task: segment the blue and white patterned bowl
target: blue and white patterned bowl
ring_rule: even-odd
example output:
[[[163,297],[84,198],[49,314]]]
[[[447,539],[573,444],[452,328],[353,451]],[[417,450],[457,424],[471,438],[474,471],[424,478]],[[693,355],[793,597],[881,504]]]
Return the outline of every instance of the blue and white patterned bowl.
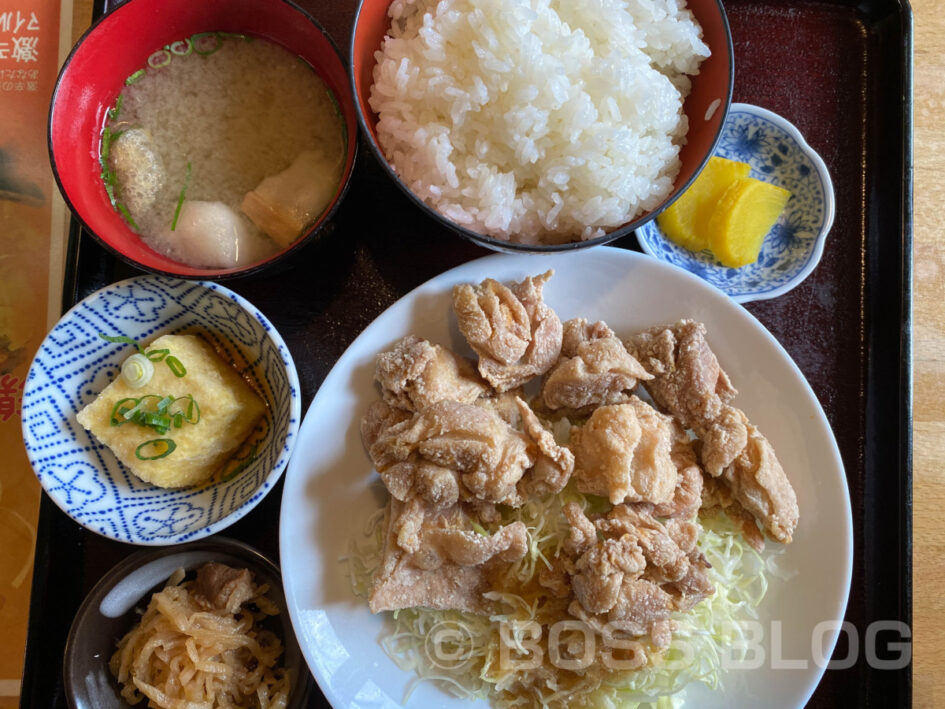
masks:
[[[765,239],[758,262],[738,269],[725,267],[718,262],[709,250],[695,253],[673,243],[661,231],[655,219],[635,231],[642,250],[650,255],[683,268],[701,277],[739,302],[768,299],[784,294],[798,285],[813,271],[822,256],[825,240],[834,219],[834,196],[832,182],[823,160],[806,142],[795,126],[773,112],[749,104],[733,103],[730,109],[714,155],[751,164],[752,177],[784,187],[793,193],[784,212]]]
[[[203,538],[222,530],[248,513],[275,484],[285,468],[297,437],[300,420],[300,391],[295,364],[284,342],[267,318],[242,297],[215,283],[187,281],[157,276],[142,276],[115,283],[92,294],[66,313],[41,344],[30,369],[23,396],[22,429],[29,460],[47,494],[65,513],[90,530],[119,541],[143,545],[169,545]],[[76,413],[89,403],[118,375],[122,361],[133,351],[132,346],[107,343],[98,334],[123,335],[145,343],[160,335],[200,331],[242,369],[244,365],[269,406],[254,462],[230,480],[176,489],[162,489],[140,480],[124,467],[110,451],[76,421]]]

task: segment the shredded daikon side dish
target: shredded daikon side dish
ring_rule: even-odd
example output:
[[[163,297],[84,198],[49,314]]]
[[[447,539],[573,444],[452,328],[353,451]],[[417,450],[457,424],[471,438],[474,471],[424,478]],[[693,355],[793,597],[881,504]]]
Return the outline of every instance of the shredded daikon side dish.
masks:
[[[608,670],[601,661],[601,652],[610,652],[619,659],[617,650],[607,650],[598,634],[595,661],[579,672],[559,668],[549,661],[548,632],[553,623],[573,618],[567,611],[568,599],[557,599],[537,582],[538,572],[558,554],[570,530],[561,508],[569,501],[578,501],[589,515],[607,512],[611,506],[604,498],[581,494],[570,484],[560,495],[531,501],[519,509],[505,509],[500,525],[520,520],[527,525],[529,550],[523,559],[513,564],[497,585],[503,589],[485,595],[496,602],[496,612],[491,616],[416,608],[389,613],[381,642],[385,651],[401,669],[417,676],[406,692],[408,697],[418,682],[433,682],[453,695],[473,699],[484,699],[499,707],[618,707],[667,709],[683,706],[686,687],[695,681],[715,690],[722,687],[724,657],[736,662],[745,658],[749,643],[742,623],[758,619],[757,610],[768,590],[768,575],[782,576],[776,558],[779,553],[770,543],[761,555],[748,545],[734,524],[723,514],[700,516],[701,530],[698,546],[712,566],[708,571],[716,592],[689,610],[672,614],[676,624],[671,647],[659,652],[645,639],[648,664],[637,670]],[[354,543],[346,559],[354,594],[367,598],[382,555],[386,522],[383,509],[370,519],[362,539]],[[452,668],[430,661],[428,639],[431,630],[444,623],[463,628],[470,641],[455,654],[465,660]],[[537,645],[544,659],[538,667],[523,669],[509,666],[508,658],[527,661]],[[541,624],[540,641],[526,631],[531,621]]]
[[[122,697],[132,706],[147,697],[149,707],[192,709],[196,707],[258,707],[262,709],[286,708],[291,684],[290,673],[277,665],[284,649],[277,635],[258,626],[267,617],[277,615],[280,611],[265,595],[269,586],[253,586],[257,594],[232,615],[224,609],[205,610],[191,593],[192,582],[180,583],[184,574],[179,570],[162,590],[153,595],[139,623],[123,637],[110,661],[110,669],[120,684]]]

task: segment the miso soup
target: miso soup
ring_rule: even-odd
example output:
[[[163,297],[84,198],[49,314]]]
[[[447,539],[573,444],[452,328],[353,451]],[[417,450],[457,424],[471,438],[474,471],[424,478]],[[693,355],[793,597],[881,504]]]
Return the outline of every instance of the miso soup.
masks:
[[[332,202],[342,177],[346,153],[345,127],[333,95],[307,62],[268,40],[221,33],[202,33],[167,46],[150,55],[147,66],[130,76],[109,115],[102,134],[101,157],[105,188],[115,208],[154,250],[194,267],[217,268],[243,267],[268,258],[302,236]]]

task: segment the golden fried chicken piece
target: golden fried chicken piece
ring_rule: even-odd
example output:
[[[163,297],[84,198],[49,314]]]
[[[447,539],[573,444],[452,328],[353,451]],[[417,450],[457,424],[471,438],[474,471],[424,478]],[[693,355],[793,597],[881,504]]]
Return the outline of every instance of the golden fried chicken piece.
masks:
[[[524,478],[521,493],[526,496],[531,495],[543,496],[560,492],[566,485],[572,474],[574,467],[574,455],[568,448],[557,444],[552,433],[544,427],[538,417],[521,398],[516,397],[516,403],[520,414],[525,435],[534,443],[537,450],[535,464]]]
[[[672,638],[666,638],[666,633],[672,629],[670,614],[675,608],[673,596],[655,583],[642,578],[631,578],[624,574],[617,591],[613,605],[603,614],[593,614],[588,612],[577,598],[568,606],[568,613],[582,621],[599,633],[604,633],[605,624],[609,623],[612,630],[618,630],[622,635],[639,636],[650,635],[654,645],[658,647],[667,647]],[[638,660],[641,667],[646,663],[646,651],[640,646]]]
[[[387,484],[394,470],[398,478],[407,478],[414,482],[427,465],[447,470],[458,476],[464,493],[488,502],[520,505],[523,501],[515,488],[518,482],[535,461],[525,436],[509,427],[493,410],[475,405],[443,400],[413,415],[411,419],[387,428],[377,439],[369,452],[375,467]]]
[[[705,570],[711,567],[702,553],[691,552],[688,572],[679,580],[662,586],[670,595],[673,599],[673,605],[676,610],[683,611],[689,610],[707,597],[715,594],[715,588]]]
[[[434,509],[444,509],[455,504],[459,498],[459,483],[455,472],[415,456],[409,457],[405,460],[394,460],[379,471],[382,480],[390,493],[403,503],[417,496],[428,506]],[[380,438],[386,437],[391,429],[403,423],[397,430],[403,429],[407,422],[411,421],[414,415],[407,411],[392,407],[383,401],[374,401],[361,421],[361,438],[369,453]]]
[[[517,522],[503,527],[491,536],[483,536],[472,530],[470,521],[458,507],[422,515],[422,521],[415,531],[419,541],[416,553],[407,552],[400,546],[398,530],[415,526],[413,522],[403,522],[409,506],[392,497],[389,504],[386,537],[382,560],[374,576],[369,602],[372,612],[420,607],[444,610],[453,609],[483,614],[491,612],[492,604],[482,594],[491,590],[490,578],[497,568],[522,558],[527,550],[527,536],[524,524]]]
[[[377,356],[375,378],[380,384],[384,400],[391,406],[410,411],[420,411],[435,403],[445,400],[469,403],[474,401],[486,392],[488,387],[480,378],[471,364],[445,348],[413,335],[408,335],[396,343],[391,350],[381,353]]]
[[[732,464],[722,472],[721,478],[728,484],[736,500],[764,526],[765,531],[774,539],[783,543],[790,543],[798,521],[799,513],[796,494],[774,452],[773,448],[766,438],[744,418],[748,434],[747,444]]]
[[[653,515],[664,518],[691,519],[696,516],[702,504],[702,492],[704,481],[702,471],[697,467],[693,466],[684,469],[677,478],[677,484],[670,502],[653,506]]]
[[[745,413],[729,404],[736,392],[705,339],[705,326],[690,320],[683,320],[673,325],[655,328],[630,338],[626,345],[655,377],[643,384],[659,406],[672,414],[685,426],[691,428],[700,439],[700,457],[707,473],[722,479],[742,508],[751,514],[771,537],[783,543],[790,543],[799,517],[796,495],[769,442],[749,421]]]
[[[683,552],[688,554],[696,549],[701,529],[699,524],[695,520],[695,515],[689,520],[675,519],[671,518],[664,521],[664,526],[669,536],[672,540]]]
[[[646,564],[642,551],[636,540],[630,535],[624,535],[617,539],[607,539],[595,544],[579,557],[575,564],[575,572],[570,578],[576,599],[588,613],[597,614],[610,612],[618,603],[625,580],[638,578],[642,574]]]
[[[539,583],[559,598],[567,598],[567,584],[575,596],[568,611],[601,633],[605,621],[617,623],[623,632],[632,636],[648,635],[657,648],[669,647],[674,624],[668,619],[672,611],[691,607],[715,591],[705,572],[708,564],[696,545],[700,531],[697,522],[670,518],[665,524],[653,517],[651,505],[637,503],[616,505],[608,514],[591,521],[577,503],[565,504],[562,510],[570,525],[570,532],[560,555],[553,560],[551,568],[540,571]]]
[[[559,317],[542,300],[543,285],[554,272],[549,272],[508,286],[488,278],[479,285],[465,284],[453,287],[453,306],[460,330],[479,357],[478,366],[479,372],[497,391],[502,392],[519,386],[536,376],[544,374],[558,358],[561,349],[562,327]]]
[[[641,634],[651,632],[653,624],[667,620],[675,608],[672,596],[655,583],[642,578],[631,579],[624,577],[617,602],[608,612],[607,617],[612,622],[620,622],[626,626],[635,627]]]
[[[661,523],[639,505],[625,504],[614,507],[609,514],[595,523],[603,535],[631,536],[637,540],[646,561],[646,567],[640,579],[656,584],[672,598],[671,607],[676,610],[688,610],[706,597],[713,594],[715,590],[705,571],[710,566],[697,546],[700,529],[696,521],[673,519]]]
[[[518,521],[504,526],[490,536],[484,536],[475,530],[443,529],[434,528],[423,532],[422,556],[427,557],[423,563],[429,563],[428,558],[435,557],[440,564],[449,562],[464,566],[478,566],[494,558],[504,561],[515,561],[523,558],[527,550],[527,537],[525,524]]]
[[[523,424],[517,400],[526,396],[521,386],[504,392],[496,392],[492,389],[474,402],[476,405],[492,409],[511,427],[520,430]]]
[[[372,402],[360,423],[360,432],[364,448],[369,451],[381,433],[391,426],[411,418],[411,412],[391,406],[383,401],[379,400]]]
[[[432,570],[448,563],[464,566],[479,566],[493,559],[504,561],[515,561],[523,558],[527,550],[527,535],[524,523],[516,522],[502,526],[492,535],[484,535],[472,527],[473,521],[461,506],[457,505],[442,511],[427,511],[418,530],[419,545],[412,553],[411,562],[421,568]]]
[[[652,638],[654,634],[663,639],[663,634],[666,627],[666,619],[655,620],[649,624],[649,629],[644,625],[621,621],[609,622],[607,616],[598,616],[587,613],[578,601],[574,600],[570,604],[567,610],[570,615],[582,622],[599,636],[609,633],[614,637],[624,639],[643,636],[650,632]],[[639,669],[645,666],[648,660],[647,651],[644,643],[638,642],[621,651],[620,661],[622,669],[629,670]],[[672,628],[671,621],[668,628]],[[654,645],[657,645],[654,637]]]
[[[419,551],[421,546],[421,539],[420,534],[428,514],[435,511],[432,506],[428,509],[423,500],[418,496],[409,496],[402,507],[397,508],[398,514],[391,518],[388,534],[395,539],[398,547],[403,550],[411,553]],[[392,500],[402,501],[397,496],[392,496]]]
[[[653,328],[628,338],[625,343],[627,348],[654,378],[647,381],[645,387],[659,407],[673,414],[683,426],[697,431],[719,417],[725,405],[738,394],[705,339],[705,325],[691,320],[682,320],[671,326]]]
[[[703,480],[702,502],[701,509],[704,513],[725,513],[740,529],[743,536],[750,546],[760,553],[765,547],[764,537],[754,518],[734,497],[731,490],[724,479],[708,477]]]
[[[597,531],[594,525],[586,516],[578,504],[574,502],[568,502],[562,508],[563,513],[570,525],[569,536],[564,545],[564,550],[570,554],[581,554],[598,542]]]
[[[689,560],[687,554],[674,540],[666,527],[647,512],[639,510],[631,505],[617,505],[602,519],[597,522],[597,528],[607,535],[631,536],[636,540],[646,560],[648,579],[661,582],[677,581],[685,576],[689,569]]]
[[[658,649],[666,649],[670,647],[672,640],[672,633],[676,626],[675,621],[668,619],[661,619],[653,622],[650,627],[650,635],[654,646]]]
[[[798,522],[799,514],[796,495],[770,443],[739,409],[727,407],[730,420],[736,420],[744,431],[745,443],[733,459],[716,477],[705,481],[706,489],[701,507],[709,509],[716,507],[723,510],[741,526],[744,535],[752,547],[760,551],[765,545],[753,522],[752,518],[776,541],[790,543]],[[703,443],[702,454],[704,459],[718,450]]]
[[[673,440],[670,456],[677,469],[677,482],[670,502],[655,505],[652,512],[655,516],[667,518],[691,519],[696,516],[702,504],[703,474],[698,462],[696,454],[688,435],[679,424],[673,421]]]
[[[796,494],[770,443],[740,410],[730,407],[737,416],[740,428],[744,428],[746,442],[732,462],[721,471],[718,478],[744,510],[753,516],[759,525],[776,541],[787,544],[791,542],[799,517],[799,512]],[[717,455],[719,448],[711,448],[705,441],[702,450],[703,459]]]
[[[700,438],[700,457],[707,473],[714,477],[719,476],[723,470],[731,465],[748,443],[747,419],[739,409],[726,404],[719,415],[713,421],[699,425],[698,433]]]
[[[578,488],[582,492],[606,496],[615,505],[627,500],[667,504],[672,499],[677,480],[677,470],[671,458],[673,431],[670,418],[660,413],[635,396],[628,403],[597,408],[583,427],[572,427],[569,446],[575,455],[575,476]]]
[[[544,378],[541,393],[542,402],[550,410],[566,409],[584,413],[597,406],[618,404],[627,402],[639,379],[652,379],[643,367],[626,349],[610,328],[602,321],[589,324],[582,317],[564,322],[561,357]]]

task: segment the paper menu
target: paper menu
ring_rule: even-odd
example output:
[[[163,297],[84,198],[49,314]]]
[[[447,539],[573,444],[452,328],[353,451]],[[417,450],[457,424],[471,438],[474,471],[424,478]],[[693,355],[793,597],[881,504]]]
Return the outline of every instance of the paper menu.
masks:
[[[72,0],[0,0],[0,450],[4,451],[0,471],[0,638],[0,707],[18,706],[28,618],[30,587],[40,489],[22,444],[20,413],[22,392],[32,356],[60,312],[62,267],[68,223],[67,212],[52,177],[46,142],[48,108],[59,67],[72,44],[73,8]]]

